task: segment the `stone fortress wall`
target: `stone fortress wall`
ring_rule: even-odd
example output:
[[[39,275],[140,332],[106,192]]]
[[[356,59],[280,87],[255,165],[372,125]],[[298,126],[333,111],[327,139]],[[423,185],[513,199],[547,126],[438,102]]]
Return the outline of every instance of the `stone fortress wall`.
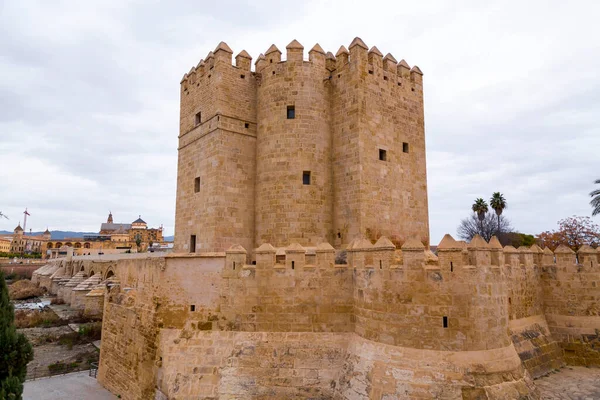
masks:
[[[232,50],[222,42],[184,76],[181,82],[181,107],[175,241],[175,251],[192,252],[191,239],[195,236],[195,252],[224,251],[235,243],[251,250],[266,242],[279,247],[295,242],[308,247],[327,241],[337,248],[344,248],[354,237],[365,236],[374,239],[385,234],[398,246],[414,235],[427,244],[429,240],[426,175],[422,74],[417,66],[411,69],[403,59],[399,64],[390,53],[384,57],[376,47],[369,48],[357,37],[346,50],[343,45],[335,56],[326,52],[317,44],[308,53],[308,60],[304,59],[304,47],[294,39],[286,48],[286,60],[275,44],[259,56],[251,72],[251,58],[246,51],[239,52],[232,66]],[[304,181],[306,172],[310,174],[308,185]]]
[[[247,262],[251,257],[241,245],[233,246],[227,252],[196,255],[176,254],[160,257],[133,257],[112,262],[60,260],[37,272],[35,279],[45,286],[57,280],[57,274],[77,280],[93,271],[105,279],[110,270],[114,274],[101,290],[104,302],[103,340],[98,378],[107,388],[127,399],[163,398],[167,399],[304,398],[344,399],[429,398],[537,398],[532,380],[566,364],[600,367],[600,300],[598,251],[584,247],[577,254],[562,246],[555,253],[537,248],[502,248],[494,238],[489,244],[477,236],[468,247],[447,235],[439,245],[436,257],[418,240],[409,240],[399,250],[384,236],[374,244],[365,239],[353,241],[348,247],[347,264],[335,264],[335,249],[325,242],[308,251],[296,243],[285,248],[285,257],[276,255],[282,251],[267,243],[255,250],[256,265]]]

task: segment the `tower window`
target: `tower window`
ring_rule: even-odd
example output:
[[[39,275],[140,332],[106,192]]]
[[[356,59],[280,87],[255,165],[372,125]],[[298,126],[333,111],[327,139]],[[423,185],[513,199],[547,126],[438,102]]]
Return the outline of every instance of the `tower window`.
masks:
[[[243,74],[241,74],[240,77],[241,79],[245,79],[245,75]]]
[[[409,153],[409,144],[405,142],[403,142],[403,152],[405,153]]]
[[[199,113],[196,113],[195,118],[195,124],[196,126],[200,124],[201,122],[201,112],[197,112]]]
[[[200,191],[200,177],[196,177],[194,180],[194,192],[197,193]]]
[[[383,161],[387,161],[387,151],[383,149],[379,149],[379,160]]]
[[[191,235],[190,238],[190,253],[195,253],[196,251],[196,235]]]
[[[195,305],[190,305],[190,310],[191,312],[195,312]]]
[[[303,180],[303,184],[306,185],[310,185],[311,183],[311,172],[309,171],[303,171],[303,177],[302,175]]]
[[[247,130],[249,127],[249,123],[245,123],[244,126]]]
[[[295,119],[295,106],[291,105],[293,106],[287,106],[287,119]]]
[[[443,316],[443,326],[444,328],[448,328],[448,318],[447,316]]]

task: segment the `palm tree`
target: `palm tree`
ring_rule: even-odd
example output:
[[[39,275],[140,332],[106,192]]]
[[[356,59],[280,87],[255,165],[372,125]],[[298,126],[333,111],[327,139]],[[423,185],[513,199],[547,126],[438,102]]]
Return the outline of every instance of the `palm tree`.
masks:
[[[596,215],[600,214],[600,189],[597,189],[591,192],[590,193],[590,197],[591,195],[592,199],[589,204],[591,204],[593,209],[592,214],[592,216],[596,216]],[[600,179],[599,179],[594,182],[596,184],[600,184]]]
[[[503,210],[507,208],[507,203],[505,199],[501,193],[499,192],[494,192],[491,198],[490,199],[490,205],[492,209],[494,209],[497,215],[497,233],[500,233],[500,215],[502,214]]]
[[[483,230],[483,221],[485,218],[486,213],[488,212],[488,205],[483,198],[477,198],[472,206],[472,210],[477,214],[478,219],[479,219],[482,230]]]

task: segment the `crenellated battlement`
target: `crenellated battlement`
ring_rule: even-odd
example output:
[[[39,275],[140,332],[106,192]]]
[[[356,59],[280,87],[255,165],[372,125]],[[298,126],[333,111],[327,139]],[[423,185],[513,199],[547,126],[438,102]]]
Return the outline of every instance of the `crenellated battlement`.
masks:
[[[198,64],[182,76],[181,83],[184,91],[190,89],[192,84],[198,84],[197,80],[211,76],[215,65],[229,65],[234,68],[252,74],[259,83],[273,75],[284,73],[287,68],[287,63],[314,68],[317,73],[330,73],[332,77],[346,69],[352,59],[353,65],[352,70],[366,72],[383,80],[402,86],[403,82],[422,93],[422,71],[416,65],[411,68],[403,58],[399,63],[390,52],[384,56],[375,45],[369,50],[365,43],[359,38],[355,38],[349,46],[355,55],[353,58],[345,46],[341,46],[334,56],[332,52],[327,52],[317,43],[308,51],[308,61],[305,57],[303,45],[295,39],[287,45],[285,59],[281,58],[283,54],[274,43],[266,51],[258,56],[255,65],[255,71],[251,73],[252,57],[243,49],[235,58],[235,63],[232,63],[233,50],[224,42],[220,42],[214,51],[210,51],[205,58],[200,60]]]

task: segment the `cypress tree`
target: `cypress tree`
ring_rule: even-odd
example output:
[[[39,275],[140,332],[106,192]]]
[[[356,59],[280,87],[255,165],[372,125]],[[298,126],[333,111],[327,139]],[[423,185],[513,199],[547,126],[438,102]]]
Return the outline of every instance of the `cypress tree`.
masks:
[[[33,359],[33,350],[27,338],[22,334],[17,332],[14,323],[14,310],[9,298],[8,289],[4,278],[4,274],[0,270],[0,400],[22,400],[23,383],[26,377],[27,363]]]

